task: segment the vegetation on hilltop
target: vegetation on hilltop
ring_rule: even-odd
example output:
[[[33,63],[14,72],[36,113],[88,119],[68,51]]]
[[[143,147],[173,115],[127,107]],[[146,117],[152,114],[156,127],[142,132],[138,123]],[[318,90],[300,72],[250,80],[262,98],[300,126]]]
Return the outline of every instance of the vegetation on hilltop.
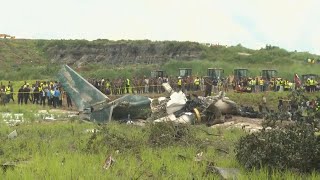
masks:
[[[138,40],[139,41],[125,40],[114,41],[101,39],[92,41],[82,40],[18,40],[0,39],[0,75],[1,79],[14,80],[37,79],[49,79],[57,73],[61,64],[69,64],[83,75],[87,77],[109,77],[149,75],[151,69],[163,69],[167,71],[168,75],[176,76],[178,67],[188,67],[193,68],[193,74],[198,75],[205,75],[207,67],[219,67],[224,68],[226,74],[231,74],[233,69],[238,67],[249,68],[251,75],[259,75],[260,70],[268,68],[277,69],[280,76],[291,78],[294,73],[302,74],[305,73],[317,73],[320,65],[318,64],[309,64],[305,63],[306,58],[320,59],[319,55],[311,54],[307,52],[290,52],[284,49],[277,47],[262,48],[259,50],[254,50],[243,47],[241,44],[229,47],[223,46],[209,46],[194,42],[162,41]]]

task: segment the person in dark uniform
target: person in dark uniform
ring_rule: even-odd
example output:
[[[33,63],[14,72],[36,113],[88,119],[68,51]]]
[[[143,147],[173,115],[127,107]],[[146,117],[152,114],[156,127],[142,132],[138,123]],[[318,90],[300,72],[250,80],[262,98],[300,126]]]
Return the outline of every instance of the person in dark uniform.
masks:
[[[211,96],[212,88],[212,83],[210,79],[211,78],[205,78],[205,83],[204,81],[205,89],[205,93],[204,97]]]
[[[39,103],[40,95],[39,88],[37,84],[34,88],[33,95],[34,99],[33,97],[33,104],[36,104],[34,103],[38,104]]]
[[[23,92],[24,94],[24,103],[27,104],[30,97],[30,91],[31,91],[29,87],[29,84],[27,83],[26,87],[25,87]]]
[[[71,98],[68,92],[66,92],[67,104],[68,108],[71,107],[72,109],[72,103]]]
[[[17,94],[18,98],[18,104],[22,104],[21,105],[23,104],[23,100],[24,94],[23,95],[24,91],[24,85],[23,87],[22,85],[18,91],[18,96]]]

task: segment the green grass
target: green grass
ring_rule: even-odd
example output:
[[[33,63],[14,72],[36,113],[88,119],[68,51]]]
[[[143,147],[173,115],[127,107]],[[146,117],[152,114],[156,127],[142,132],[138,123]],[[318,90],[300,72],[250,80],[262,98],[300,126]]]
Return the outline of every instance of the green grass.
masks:
[[[100,148],[95,151],[88,150],[88,141],[93,138],[92,133],[86,133],[85,129],[100,128],[93,124],[83,123],[79,121],[68,122],[40,123],[26,123],[16,127],[9,127],[1,125],[0,130],[1,143],[0,146],[0,162],[17,161],[17,167],[10,169],[5,172],[0,173],[0,179],[131,179],[193,179],[214,179],[219,177],[211,173],[206,173],[207,161],[213,161],[217,166],[224,167],[232,167],[239,168],[241,172],[240,179],[265,179],[269,177],[273,179],[320,179],[319,173],[314,173],[310,175],[301,175],[288,171],[284,172],[279,172],[275,171],[270,174],[265,170],[253,171],[248,171],[239,166],[234,157],[233,146],[234,142],[238,140],[240,136],[246,134],[240,130],[210,129],[203,126],[192,126],[192,131],[196,132],[197,139],[204,144],[211,142],[210,146],[197,146],[193,142],[188,146],[184,146],[179,143],[176,145],[165,147],[152,147],[148,145],[149,126],[145,127],[137,127],[124,124],[111,123],[107,125],[108,131],[103,131],[108,134],[112,134],[116,137],[123,137],[127,143],[136,142],[138,148],[125,148],[124,144],[120,141],[117,148],[108,144],[107,140],[105,144],[99,144]],[[110,169],[106,170],[102,168],[105,158],[110,155],[117,161]],[[15,139],[7,139],[6,135],[14,129],[18,129],[18,137]],[[198,162],[193,159],[198,152],[203,152],[203,161]],[[205,129],[215,134],[219,134],[222,136],[213,136],[207,135],[200,129]],[[229,152],[228,154],[214,150],[217,148],[224,148]],[[98,134],[98,139],[102,136]]]

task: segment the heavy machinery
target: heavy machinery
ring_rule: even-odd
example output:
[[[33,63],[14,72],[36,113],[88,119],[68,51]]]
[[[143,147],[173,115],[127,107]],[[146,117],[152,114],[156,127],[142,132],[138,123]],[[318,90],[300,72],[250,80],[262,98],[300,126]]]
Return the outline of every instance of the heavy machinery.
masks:
[[[234,69],[234,79],[235,81],[239,81],[243,79],[248,77],[249,72],[248,69],[244,68],[237,68],[239,69]]]
[[[271,69],[264,69],[266,70],[262,70],[261,73],[262,78],[269,81],[273,78],[277,77],[277,70]]]
[[[207,76],[211,78],[212,79],[219,79],[224,77],[224,70],[220,68],[208,68],[207,71]]]
[[[192,76],[192,69],[190,68],[179,68],[179,76],[182,77]]]
[[[161,70],[153,70],[155,71],[151,71],[151,76],[152,78],[156,78],[161,77],[162,79],[165,75],[165,71]]]

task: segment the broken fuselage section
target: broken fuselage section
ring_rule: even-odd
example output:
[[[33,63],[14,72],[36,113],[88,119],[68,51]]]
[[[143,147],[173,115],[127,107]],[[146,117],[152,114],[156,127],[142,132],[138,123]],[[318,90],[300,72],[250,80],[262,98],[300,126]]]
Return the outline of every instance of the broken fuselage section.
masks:
[[[114,119],[120,120],[129,118],[136,119],[146,119],[150,115],[151,111],[150,105],[151,101],[148,97],[133,95],[128,94],[121,97],[112,101],[109,98],[80,75],[67,65],[64,65],[58,74],[58,79],[62,86],[64,90],[75,104],[77,106],[80,116],[87,120],[92,121],[103,123],[104,122],[108,122]]]

